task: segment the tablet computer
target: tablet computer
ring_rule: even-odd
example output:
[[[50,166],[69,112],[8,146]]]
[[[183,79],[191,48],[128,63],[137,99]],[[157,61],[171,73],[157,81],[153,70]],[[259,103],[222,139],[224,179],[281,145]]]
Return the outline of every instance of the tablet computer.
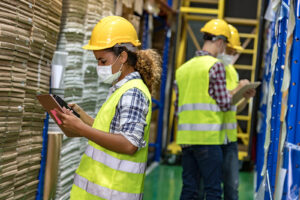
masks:
[[[243,98],[243,94],[249,89],[255,89],[262,83],[259,81],[255,82],[251,82],[245,85],[236,92],[232,97],[232,104],[236,104],[237,103]]]
[[[65,107],[68,109],[72,110],[73,114],[78,117],[80,118],[80,115],[68,106],[66,102],[58,96],[53,94],[44,94],[40,95],[37,95],[37,99],[38,99],[40,103],[45,109],[56,123],[59,125],[63,124],[56,114],[55,108],[63,112],[62,108]]]

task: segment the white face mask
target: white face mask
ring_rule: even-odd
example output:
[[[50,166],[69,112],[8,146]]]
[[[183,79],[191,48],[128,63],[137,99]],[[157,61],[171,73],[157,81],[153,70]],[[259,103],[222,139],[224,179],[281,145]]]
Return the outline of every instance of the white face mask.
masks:
[[[120,77],[121,73],[121,71],[123,64],[121,66],[119,71],[113,74],[112,71],[112,65],[114,65],[117,60],[118,60],[119,56],[118,56],[116,60],[115,60],[113,64],[109,65],[105,66],[98,65],[97,68],[97,73],[100,80],[100,81],[108,84],[112,84]]]
[[[233,63],[234,57],[235,56],[224,54],[226,53],[221,53],[223,54],[218,54],[217,58],[221,60],[221,61],[224,65],[225,66],[226,66]]]

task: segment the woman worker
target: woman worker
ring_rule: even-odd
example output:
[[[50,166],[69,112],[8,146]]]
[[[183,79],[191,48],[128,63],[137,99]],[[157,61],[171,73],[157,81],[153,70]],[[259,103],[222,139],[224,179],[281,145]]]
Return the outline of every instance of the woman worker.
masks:
[[[64,108],[64,113],[57,110],[58,116],[62,122],[62,128],[68,137],[85,137],[89,140],[87,149],[81,159],[80,165],[76,171],[71,192],[71,199],[90,200],[98,199],[121,200],[137,200],[142,199],[144,178],[147,159],[149,131],[151,116],[151,93],[159,82],[161,73],[161,58],[154,50],[138,50],[137,48],[140,44],[135,30],[132,24],[124,18],[117,16],[109,16],[100,20],[94,28],[88,45],[82,48],[89,50],[93,50],[95,57],[98,61],[97,72],[100,79],[106,83],[112,84],[106,101],[99,111],[95,119],[91,118],[77,104],[71,104],[74,110],[80,114],[80,119],[74,116],[71,111]]]

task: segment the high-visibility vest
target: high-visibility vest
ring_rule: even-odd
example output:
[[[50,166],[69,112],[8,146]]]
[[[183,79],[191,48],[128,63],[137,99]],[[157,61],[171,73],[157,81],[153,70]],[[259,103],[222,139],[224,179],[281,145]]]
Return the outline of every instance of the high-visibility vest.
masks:
[[[111,122],[114,116],[117,105],[122,95],[128,90],[132,88],[137,88],[141,90],[148,99],[150,103],[148,113],[146,119],[147,125],[144,131],[144,139],[146,142],[146,147],[140,149],[133,155],[122,154],[111,151],[91,141],[88,142],[88,146],[82,158],[79,166],[75,173],[74,182],[71,192],[71,199],[82,200],[97,200],[101,199],[118,200],[141,200],[143,196],[143,191],[145,172],[147,161],[149,135],[149,131],[151,116],[151,96],[147,87],[141,79],[135,79],[127,82],[113,93],[109,99],[103,104],[96,117],[93,124],[93,128],[106,132],[109,134]]]
[[[238,85],[239,77],[238,79],[238,74],[233,65],[228,65],[225,67],[226,79],[226,86],[227,90],[231,90],[235,89]],[[231,106],[231,109],[228,111],[224,113],[224,123],[237,123],[236,114],[236,106]],[[230,142],[236,142],[237,140],[237,128],[235,127],[230,128],[232,129],[226,129],[224,130]]]
[[[209,94],[209,71],[214,64],[219,60],[211,56],[199,56],[193,58],[181,66],[176,72],[176,79],[178,86],[179,97],[178,98],[178,128],[176,140],[177,144],[212,145],[219,145],[224,143],[225,138],[224,129],[233,128],[230,126],[236,127],[236,124],[227,124],[223,123],[224,111],[223,113],[216,102]]]

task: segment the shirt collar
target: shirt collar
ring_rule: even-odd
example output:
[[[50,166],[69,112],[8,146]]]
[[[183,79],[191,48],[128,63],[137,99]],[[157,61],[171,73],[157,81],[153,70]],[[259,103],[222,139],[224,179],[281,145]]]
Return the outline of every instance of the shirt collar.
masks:
[[[109,93],[107,99],[111,96],[111,94],[121,87],[122,86],[127,82],[134,79],[141,79],[141,74],[140,76],[139,72],[135,71],[136,72],[133,72],[124,77],[124,78],[115,84],[109,89]]]
[[[212,56],[209,52],[202,50],[197,51],[195,52],[195,56],[204,56],[208,55]]]

